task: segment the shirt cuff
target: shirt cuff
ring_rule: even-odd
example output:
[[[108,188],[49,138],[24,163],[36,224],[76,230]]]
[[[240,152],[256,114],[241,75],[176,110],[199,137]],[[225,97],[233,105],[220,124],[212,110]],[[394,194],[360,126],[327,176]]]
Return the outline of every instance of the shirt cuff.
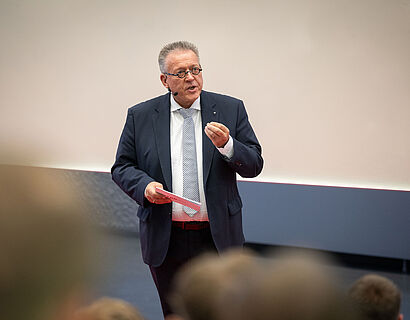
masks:
[[[218,148],[217,149],[220,153],[229,159],[232,158],[233,154],[234,154],[233,141],[232,137],[230,135],[228,141],[225,145],[224,147]]]

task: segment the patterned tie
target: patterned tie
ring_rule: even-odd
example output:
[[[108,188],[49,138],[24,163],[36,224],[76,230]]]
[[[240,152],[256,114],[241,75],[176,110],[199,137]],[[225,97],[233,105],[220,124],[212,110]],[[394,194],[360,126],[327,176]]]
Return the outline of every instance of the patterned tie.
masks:
[[[198,176],[197,161],[196,149],[195,136],[195,131],[194,122],[192,116],[195,110],[193,109],[186,109],[182,108],[178,110],[184,119],[183,126],[183,197],[199,202],[200,201],[199,194]],[[191,217],[193,217],[197,211],[188,207],[184,206],[184,211]]]

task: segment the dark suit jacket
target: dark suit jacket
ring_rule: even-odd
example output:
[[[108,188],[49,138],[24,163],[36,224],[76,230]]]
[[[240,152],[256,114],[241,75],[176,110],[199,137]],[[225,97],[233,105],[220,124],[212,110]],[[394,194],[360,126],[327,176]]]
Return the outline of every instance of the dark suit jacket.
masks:
[[[172,191],[171,157],[170,152],[170,98],[169,93],[136,105],[129,109],[126,122],[120,139],[115,162],[111,170],[113,179],[120,187],[124,191],[140,205],[137,214],[140,219],[140,238],[144,262],[153,266],[161,265],[166,255],[169,243],[171,228],[171,204],[156,205],[149,202],[143,195],[147,184],[153,181],[157,181],[163,184],[165,190]],[[227,126],[233,139],[234,153],[233,157],[229,160],[220,154],[203,131],[203,179],[206,201],[212,236],[218,251],[234,246],[241,246],[244,241],[242,226],[241,199],[238,192],[236,180],[236,172],[243,177],[255,177],[261,172],[263,165],[263,160],[261,156],[261,148],[250,124],[242,101],[228,96],[202,91],[201,96],[201,112],[203,129],[210,121],[219,122]]]

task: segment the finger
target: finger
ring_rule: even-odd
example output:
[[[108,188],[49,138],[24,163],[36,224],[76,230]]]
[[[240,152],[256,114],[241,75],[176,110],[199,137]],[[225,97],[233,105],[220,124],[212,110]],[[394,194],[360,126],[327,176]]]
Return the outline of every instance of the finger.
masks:
[[[207,125],[205,128],[205,132],[208,136],[209,138],[212,133],[213,135],[213,133],[208,127]]]
[[[208,132],[205,132],[208,138],[212,141],[212,137],[210,136]]]
[[[166,198],[163,194],[159,193],[156,188],[156,187],[163,189],[161,184],[161,186],[155,185],[150,191],[150,196],[154,199],[158,199],[156,200]]]
[[[156,203],[167,203],[171,201],[169,198],[162,194],[158,192],[156,188],[153,188],[153,193],[152,191],[151,197],[155,202]],[[161,184],[161,188],[162,190],[162,186]]]
[[[229,129],[224,125],[222,123],[214,122],[209,122],[211,123],[207,123],[209,124],[220,129],[221,130],[226,133],[229,133]]]
[[[212,131],[208,130],[205,129],[205,132],[208,137],[217,148],[223,147],[226,143],[228,141],[229,137],[228,135],[224,136],[219,136],[215,135]]]
[[[209,130],[209,131],[218,136],[224,136],[226,133],[217,127],[209,124],[205,127]]]
[[[156,187],[163,188],[162,184],[158,182],[153,181],[148,184],[146,188],[145,193],[148,199],[148,197],[152,197],[151,198],[157,193],[156,191]]]
[[[229,138],[229,135],[225,134],[218,134],[211,131],[210,130],[207,134],[207,135],[211,140],[214,145],[219,148],[227,142]]]
[[[148,201],[152,203],[159,204],[171,202],[168,198],[161,194],[157,192],[156,187],[161,188],[162,190],[163,186],[161,183],[157,182],[153,182],[149,183],[146,188],[144,196],[146,197]]]
[[[209,139],[210,137],[211,141],[214,141],[217,137],[217,136],[214,132],[207,128],[205,128],[205,132]]]
[[[216,126],[210,125],[209,124],[209,129],[217,135],[223,137],[229,136],[229,131],[226,127],[225,129],[227,130],[223,130]]]

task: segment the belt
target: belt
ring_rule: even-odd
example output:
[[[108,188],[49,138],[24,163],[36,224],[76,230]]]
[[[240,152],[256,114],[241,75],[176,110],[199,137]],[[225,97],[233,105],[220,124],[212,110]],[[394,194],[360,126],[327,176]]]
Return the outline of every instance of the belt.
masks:
[[[209,222],[207,221],[200,222],[202,221],[194,222],[188,222],[172,221],[172,226],[175,227],[185,230],[200,230],[204,229],[209,228]]]

